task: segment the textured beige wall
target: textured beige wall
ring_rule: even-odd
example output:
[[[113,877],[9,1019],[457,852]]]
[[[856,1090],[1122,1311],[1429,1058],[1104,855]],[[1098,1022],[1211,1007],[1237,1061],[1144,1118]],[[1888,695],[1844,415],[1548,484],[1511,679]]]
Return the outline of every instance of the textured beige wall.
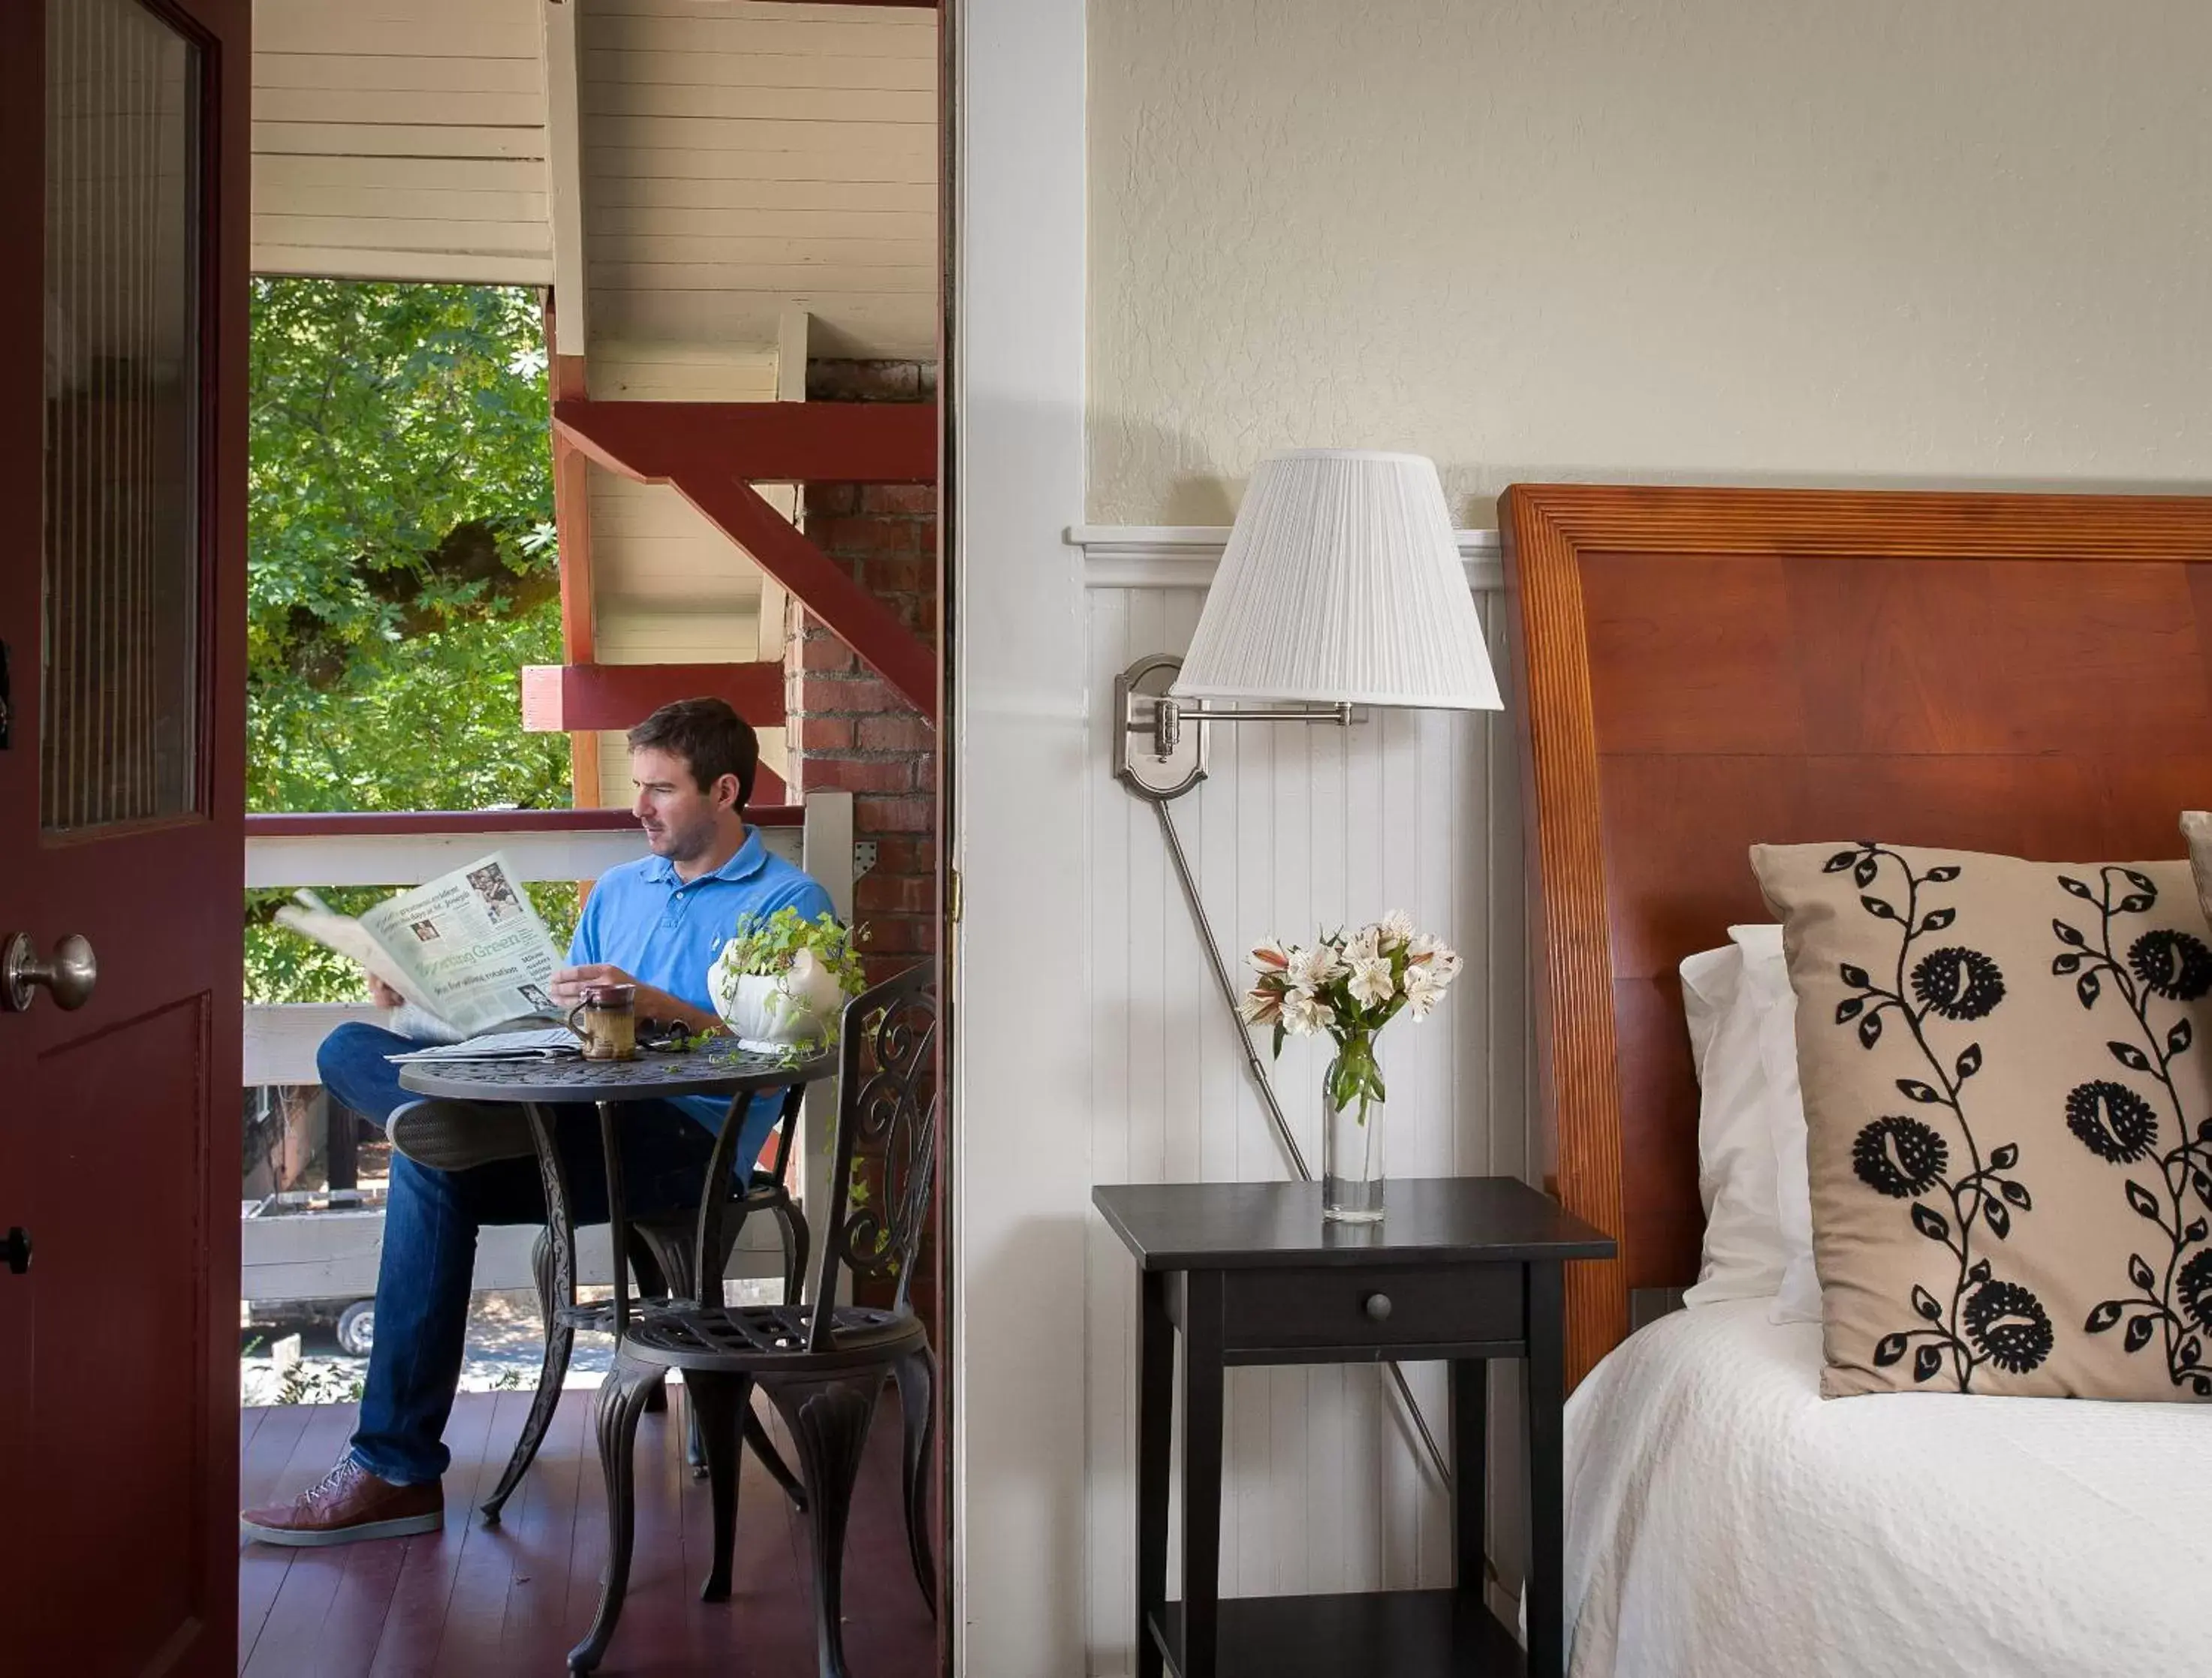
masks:
[[[1516,477],[2196,486],[2212,477],[2212,3],[2192,0],[1090,0],[1090,517],[1102,523],[1225,523],[1252,462],[1273,447],[1328,444],[1419,449],[1439,461],[1463,522],[1489,522],[1494,492]]]

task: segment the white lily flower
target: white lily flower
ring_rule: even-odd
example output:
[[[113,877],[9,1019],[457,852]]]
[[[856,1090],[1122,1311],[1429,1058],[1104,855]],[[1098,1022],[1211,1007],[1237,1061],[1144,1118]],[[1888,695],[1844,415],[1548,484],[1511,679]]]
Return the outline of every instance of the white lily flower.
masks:
[[[1389,957],[1377,954],[1352,960],[1348,987],[1351,996],[1362,1006],[1370,1007],[1388,1001],[1394,996],[1396,987]]]
[[[1297,1037],[1312,1037],[1333,1024],[1335,1017],[1334,1008],[1316,996],[1302,990],[1293,990],[1284,997],[1282,1003],[1283,1024],[1289,1034]]]
[[[1444,993],[1447,982],[1436,978],[1426,968],[1413,968],[1407,973],[1405,985],[1408,1012],[1416,1021],[1425,1019]]]
[[[1382,948],[1385,951],[1392,951],[1410,944],[1416,933],[1410,915],[1403,910],[1395,909],[1389,912],[1379,925]]]
[[[1420,934],[1409,941],[1407,958],[1409,968],[1420,968],[1447,983],[1459,972],[1463,964],[1461,958],[1439,939],[1429,934]]]
[[[1344,973],[1345,964],[1336,950],[1326,943],[1310,948],[1291,951],[1286,975],[1291,984],[1299,992],[1309,996]]]
[[[1262,975],[1284,973],[1290,963],[1290,946],[1279,939],[1271,939],[1252,949],[1248,958],[1249,965],[1257,972]]]
[[[1239,1003],[1238,1011],[1241,1018],[1249,1025],[1270,1025],[1281,1019],[1283,1013],[1283,995],[1280,992],[1262,988],[1255,988],[1246,994]]]
[[[1383,948],[1382,927],[1371,924],[1359,929],[1352,935],[1344,948],[1344,958],[1347,964],[1353,966],[1377,957]]]

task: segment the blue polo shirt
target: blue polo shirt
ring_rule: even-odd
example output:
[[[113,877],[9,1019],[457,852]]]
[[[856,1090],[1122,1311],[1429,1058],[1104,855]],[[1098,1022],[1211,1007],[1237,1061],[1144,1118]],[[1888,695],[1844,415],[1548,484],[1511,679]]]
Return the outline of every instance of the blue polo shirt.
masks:
[[[827,891],[800,868],[767,850],[759,830],[749,827],[744,846],[718,870],[684,882],[668,859],[652,854],[603,872],[586,903],[568,954],[569,964],[609,964],[702,1010],[714,1012],[707,977],[714,958],[746,915],[765,919],[788,906],[808,921],[834,910]],[[729,1103],[718,1097],[690,1097],[676,1102],[710,1129],[718,1131]],[[747,1128],[759,1129],[761,1144],[781,1107],[780,1097],[766,1092],[756,1097],[747,1115]]]

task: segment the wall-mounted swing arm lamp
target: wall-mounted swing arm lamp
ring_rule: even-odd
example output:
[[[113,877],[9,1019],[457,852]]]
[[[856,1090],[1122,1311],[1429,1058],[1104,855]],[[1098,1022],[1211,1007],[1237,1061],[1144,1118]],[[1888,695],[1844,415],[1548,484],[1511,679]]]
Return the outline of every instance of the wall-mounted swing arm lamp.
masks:
[[[1349,727],[1367,707],[1496,710],[1503,707],[1437,471],[1425,457],[1319,448],[1270,456],[1255,471],[1186,655],[1142,657],[1114,679],[1115,775],[1152,804],[1213,977],[1288,1162],[1303,1181],[1314,1177],[1237,1009],[1237,993],[1210,924],[1169,806],[1206,777],[1207,732],[1213,724],[1302,722]],[[1442,1485],[1452,1482],[1448,1462],[1397,1365],[1389,1366],[1404,1408]]]
[[[1270,456],[1255,471],[1186,655],[1141,658],[1115,679],[1115,775],[1135,793],[1154,799],[1176,798],[1203,780],[1210,725],[1298,721],[1347,727],[1369,706],[1497,710],[1502,703],[1460,559],[1440,482],[1432,464],[1422,456],[1318,448]]]

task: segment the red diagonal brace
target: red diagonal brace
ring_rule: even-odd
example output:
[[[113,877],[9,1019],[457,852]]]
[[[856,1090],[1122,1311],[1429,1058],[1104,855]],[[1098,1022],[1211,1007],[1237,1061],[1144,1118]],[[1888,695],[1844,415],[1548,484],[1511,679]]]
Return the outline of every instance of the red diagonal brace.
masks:
[[[919,638],[746,483],[729,477],[708,477],[696,482],[680,476],[671,481],[681,494],[796,596],[861,660],[933,725],[937,717],[937,671],[934,655]]]
[[[926,404],[698,404],[573,401],[556,404],[556,426],[600,465],[637,481],[668,483],[795,596],[872,669],[933,724],[938,716],[936,659],[922,641],[753,489],[752,481],[930,482],[936,473],[935,408]]]

